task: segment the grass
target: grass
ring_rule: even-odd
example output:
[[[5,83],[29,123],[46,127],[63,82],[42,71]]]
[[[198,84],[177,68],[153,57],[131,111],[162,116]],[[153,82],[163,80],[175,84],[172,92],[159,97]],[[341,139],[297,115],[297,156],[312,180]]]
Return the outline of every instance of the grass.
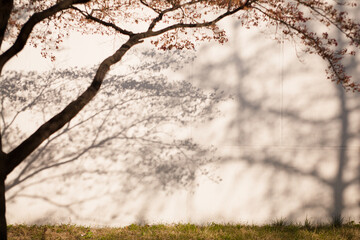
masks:
[[[239,240],[242,239],[246,240],[255,239],[267,240],[294,239],[345,240],[356,240],[360,239],[360,225],[353,222],[343,223],[340,225],[335,224],[323,225],[318,225],[312,224],[307,219],[304,224],[290,224],[284,219],[279,219],[268,225],[259,226],[253,225],[212,224],[201,226],[190,224],[158,225],[148,225],[142,226],[134,224],[123,228],[96,228],[72,225],[35,225],[31,226],[25,225],[12,225],[8,226],[8,235],[10,240],[24,240],[29,239],[33,240],[70,239],[84,239],[115,240],[122,239],[126,240],[149,239],[163,240],[174,239],[213,240],[217,239],[226,240],[235,239]]]

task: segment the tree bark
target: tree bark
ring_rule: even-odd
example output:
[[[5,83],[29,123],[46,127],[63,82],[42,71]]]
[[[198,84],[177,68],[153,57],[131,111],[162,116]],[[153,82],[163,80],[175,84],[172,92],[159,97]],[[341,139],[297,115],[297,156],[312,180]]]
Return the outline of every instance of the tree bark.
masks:
[[[5,170],[5,163],[6,155],[1,149],[0,154],[0,239],[3,240],[7,240],[7,232],[6,213],[6,208],[5,189],[5,181],[6,177]]]
[[[22,50],[26,44],[35,25],[43,20],[48,18],[61,11],[69,8],[75,4],[79,4],[87,2],[91,0],[61,0],[51,7],[41,12],[35,13],[30,17],[28,21],[24,24],[20,31],[14,44],[10,48],[0,55],[0,76],[4,66],[8,61]],[[8,0],[0,0],[0,7],[6,6],[6,8],[0,10],[1,15],[0,16],[1,17],[0,21],[4,21],[9,19],[7,8],[8,9],[11,7],[10,11],[13,8],[12,1]],[[6,27],[8,23],[6,22],[0,22],[0,31],[1,27],[5,27],[4,32],[5,34]],[[0,38],[2,33],[0,32]]]
[[[7,239],[7,232],[6,213],[6,209],[5,190],[5,180],[1,180],[0,191],[0,212],[0,239],[5,240]]]
[[[59,113],[46,122],[18,146],[7,154],[7,156],[5,160],[4,169],[5,176],[9,174],[44,141],[70,121],[93,99],[98,92],[105,76],[109,70],[110,66],[120,61],[121,59],[128,50],[135,45],[142,42],[137,35],[132,37],[125,43],[112,55],[104,60],[100,65],[90,86],[75,100],[69,104]]]
[[[0,0],[0,51],[1,49],[2,43],[4,39],[5,34],[12,9],[13,9],[13,0]]]

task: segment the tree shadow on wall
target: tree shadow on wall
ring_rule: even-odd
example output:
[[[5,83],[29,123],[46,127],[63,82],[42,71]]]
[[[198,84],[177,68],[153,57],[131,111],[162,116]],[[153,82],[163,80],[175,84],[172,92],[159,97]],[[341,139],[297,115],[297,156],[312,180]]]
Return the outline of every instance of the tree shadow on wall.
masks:
[[[226,156],[224,162],[245,162],[248,168],[238,174],[239,179],[234,180],[234,191],[250,169],[261,169],[253,183],[254,187],[264,184],[266,189],[261,196],[248,194],[250,203],[258,203],[264,209],[255,209],[260,215],[263,211],[269,221],[277,217],[284,217],[295,221],[308,217],[323,221],[325,216],[332,218],[349,215],[353,216],[359,212],[360,178],[359,147],[360,131],[359,126],[360,104],[360,95],[355,93],[345,93],[343,89],[333,83],[326,83],[325,74],[322,87],[305,80],[304,76],[311,78],[307,73],[312,63],[297,69],[296,59],[290,61],[286,56],[286,50],[274,42],[264,44],[258,34],[253,35],[249,41],[256,45],[255,50],[249,54],[249,46],[242,43],[242,30],[236,22],[232,28],[233,36],[230,42],[228,54],[218,61],[196,65],[196,71],[192,77],[202,87],[218,87],[233,96],[235,104],[232,116],[227,122],[223,140],[218,147],[231,146],[239,151]],[[346,65],[353,76],[358,76],[356,58]],[[211,46],[205,46],[199,52],[199,56],[204,55],[211,51]],[[274,49],[285,56],[285,60],[278,56],[274,56]],[[230,76],[235,79],[226,79],[218,76]],[[286,205],[290,205],[290,210],[284,211]],[[286,78],[290,75],[293,79]],[[314,193],[313,189],[319,192]]]
[[[40,146],[16,171],[9,176],[6,184],[8,205],[14,204],[20,199],[24,198],[66,210],[67,214],[76,220],[91,219],[95,212],[103,211],[102,221],[106,223],[123,216],[110,208],[111,203],[116,202],[118,208],[131,199],[147,198],[160,191],[168,193],[192,185],[197,174],[206,175],[216,181],[216,178],[208,173],[206,164],[219,160],[213,156],[214,148],[200,146],[189,137],[192,123],[206,121],[218,113],[214,107],[221,99],[216,91],[205,92],[182,80],[168,79],[163,73],[169,76],[181,67],[179,63],[187,64],[193,59],[192,53],[175,51],[164,53],[157,53],[153,51],[141,52],[141,59],[131,59],[132,54],[127,60],[133,64],[118,66],[119,70],[107,77],[100,92],[92,102],[74,119]],[[44,121],[52,116],[83,91],[96,69],[74,69],[67,70],[55,70],[42,74],[31,72],[6,72],[1,82],[1,127],[4,149],[8,151],[18,144]],[[143,222],[149,206],[145,204],[139,211],[137,222]],[[49,216],[33,220],[33,224],[49,222]],[[87,214],[77,214],[83,210]]]

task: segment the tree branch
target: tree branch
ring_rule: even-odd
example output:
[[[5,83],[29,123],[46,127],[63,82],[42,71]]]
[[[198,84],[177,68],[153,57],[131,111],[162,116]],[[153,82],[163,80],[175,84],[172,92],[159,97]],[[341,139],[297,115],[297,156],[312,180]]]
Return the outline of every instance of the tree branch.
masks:
[[[24,24],[14,44],[5,52],[0,56],[0,75],[3,68],[6,63],[23,49],[35,25],[45,19],[50,17],[59,12],[70,7],[74,4],[85,3],[91,0],[64,0],[59,2],[51,7],[41,12],[35,13],[30,17],[28,21]],[[1,1],[10,1],[8,0],[0,0]]]
[[[141,0],[140,0],[140,4],[141,3],[145,6],[149,8],[155,12],[159,14],[161,11],[151,6],[147,3],[145,2],[147,1]]]
[[[107,58],[101,63],[91,84],[78,98],[69,104],[59,113],[46,122],[29,137],[25,140],[17,147],[8,153],[6,161],[6,174],[8,175],[16,167],[28,156],[41,144],[54,133],[60,129],[80,112],[84,106],[88,104],[98,92],[107,72],[110,70],[110,66],[120,61],[124,55],[130,48],[139,43],[142,42],[137,35],[132,37],[125,43],[112,55]]]
[[[95,17],[93,15],[86,12],[78,8],[73,6],[71,8],[79,12],[86,18],[94,21],[100,24],[105,26],[110,27],[122,34],[127,35],[131,37],[131,36],[136,35],[132,32],[119,27],[116,25],[112,23],[108,22],[105,21]]]
[[[0,51],[1,49],[2,43],[4,39],[5,34],[12,9],[13,9],[13,0],[0,0]]]
[[[5,153],[3,151],[2,144],[2,140],[1,127],[0,129],[0,155],[4,155]]]
[[[210,21],[199,23],[178,23],[164,28],[157,31],[151,31],[151,30],[144,33],[145,37],[143,38],[146,38],[159,35],[172,30],[180,28],[198,28],[207,27],[212,25],[218,22],[226,17],[234,14],[246,8],[247,7],[249,7],[250,3],[251,2],[247,1],[244,4],[232,10],[229,10],[224,13],[220,15],[216,18]]]
[[[319,15],[325,19],[331,24],[334,26],[342,33],[353,42],[357,44],[359,47],[360,43],[360,35],[359,31],[354,31],[355,34],[356,32],[356,37],[353,37],[350,33],[345,31],[342,27],[342,23],[341,21],[337,21],[333,19],[332,19],[324,13],[324,10],[322,9],[315,8],[313,5],[308,2],[300,0],[297,0],[298,3],[303,5],[309,8]],[[337,2],[337,4],[342,5],[344,4],[342,4]],[[360,30],[360,28],[358,25],[358,30]]]
[[[204,0],[196,0],[198,1],[193,1],[187,2],[183,4],[179,5],[173,5],[173,7],[166,9],[162,11],[158,12],[159,14],[156,18],[155,17],[149,26],[148,31],[151,30],[153,30],[157,23],[162,20],[163,16],[168,13],[174,11],[178,9],[180,9],[185,6],[192,5],[202,2],[206,1]]]
[[[316,38],[316,34],[310,33],[300,27],[292,23],[287,22],[283,19],[274,17],[275,16],[268,12],[268,9],[260,4],[256,3],[259,7],[253,6],[253,8],[257,10],[269,18],[285,26],[294,31],[301,36],[303,36],[299,38],[304,41],[306,40],[308,44],[304,43],[307,46],[312,49],[321,57],[328,63],[329,69],[332,72],[333,76],[329,76],[330,80],[336,81],[337,84],[341,84],[346,91],[350,90],[355,91],[360,91],[360,84],[354,82],[350,80],[349,76],[347,76],[340,61],[342,57],[338,56],[335,57],[320,41],[321,38],[317,37]]]

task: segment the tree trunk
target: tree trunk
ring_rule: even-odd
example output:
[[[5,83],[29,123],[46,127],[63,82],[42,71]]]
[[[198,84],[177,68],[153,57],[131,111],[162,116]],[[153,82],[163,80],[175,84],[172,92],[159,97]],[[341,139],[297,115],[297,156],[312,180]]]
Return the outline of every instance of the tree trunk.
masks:
[[[6,215],[6,211],[5,192],[5,178],[4,180],[2,176],[1,178],[0,189],[0,228],[0,239],[5,240],[7,239],[7,230]]]
[[[6,208],[5,189],[5,181],[6,177],[5,168],[5,160],[6,154],[2,152],[1,148],[0,151],[0,239],[3,240],[7,240],[7,232],[6,213]],[[1,138],[1,134],[0,136]],[[1,145],[1,141],[0,143]]]

